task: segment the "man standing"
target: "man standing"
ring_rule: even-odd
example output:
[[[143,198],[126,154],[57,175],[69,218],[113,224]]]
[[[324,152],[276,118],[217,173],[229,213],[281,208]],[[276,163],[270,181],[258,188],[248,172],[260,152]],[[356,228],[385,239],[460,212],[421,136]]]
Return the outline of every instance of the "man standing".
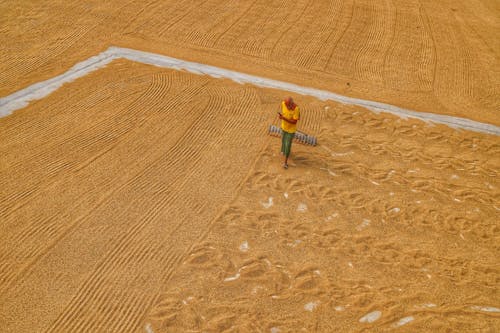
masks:
[[[281,152],[284,156],[284,162],[283,166],[286,170],[288,167],[288,159],[290,154],[292,141],[296,132],[297,122],[300,118],[299,107],[296,105],[291,97],[287,97],[281,104],[282,113],[278,113],[279,117],[282,121],[281,125],[282,133],[282,141]]]

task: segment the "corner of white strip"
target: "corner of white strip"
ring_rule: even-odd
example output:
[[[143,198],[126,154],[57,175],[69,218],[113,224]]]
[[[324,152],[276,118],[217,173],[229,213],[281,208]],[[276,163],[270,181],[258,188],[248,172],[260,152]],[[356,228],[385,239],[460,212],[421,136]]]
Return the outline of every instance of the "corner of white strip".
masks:
[[[58,89],[63,85],[105,66],[116,59],[123,58],[128,60],[170,69],[181,70],[200,75],[208,75],[215,78],[227,78],[241,84],[248,83],[259,87],[283,90],[303,95],[311,96],[324,101],[329,100],[341,103],[360,106],[375,112],[387,112],[403,118],[413,118],[435,123],[443,124],[453,128],[462,129],[496,135],[500,135],[500,127],[490,124],[473,121],[468,119],[430,113],[418,112],[378,102],[353,98],[314,88],[300,86],[290,83],[252,75],[199,63],[182,60],[158,54],[112,46],[105,51],[76,64],[64,73],[52,78],[32,85],[7,96],[0,98],[0,117],[6,116],[17,110],[25,107],[32,101],[42,99]]]

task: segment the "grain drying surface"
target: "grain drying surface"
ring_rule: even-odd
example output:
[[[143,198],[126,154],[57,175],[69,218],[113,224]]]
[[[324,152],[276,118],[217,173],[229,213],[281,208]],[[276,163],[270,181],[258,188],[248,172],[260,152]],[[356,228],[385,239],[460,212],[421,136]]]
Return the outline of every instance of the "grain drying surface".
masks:
[[[381,332],[499,331],[499,280],[500,143],[498,137],[424,124],[354,107],[295,96],[302,109],[301,130],[318,136],[318,147],[294,145],[290,170],[281,169],[278,139],[266,136],[266,126],[275,122],[276,106],[287,93],[120,60],[64,86],[49,96],[0,120],[0,327],[7,332]],[[498,74],[498,6],[495,2],[361,1],[314,2],[244,1],[115,2],[1,3],[0,96],[62,73],[74,64],[115,45],[150,51],[428,112],[450,114],[499,125]]]
[[[1,19],[0,44],[0,95],[6,95],[41,80],[60,74],[77,62],[99,53],[111,45],[129,47],[168,55],[324,89],[355,97],[380,101],[420,111],[453,115],[500,125],[498,91],[500,84],[499,66],[500,44],[498,37],[500,26],[500,5],[495,1],[370,1],[269,1],[265,0],[243,1],[218,0],[198,1],[138,1],[67,1],[63,3],[50,1],[25,2],[5,1],[0,4]]]

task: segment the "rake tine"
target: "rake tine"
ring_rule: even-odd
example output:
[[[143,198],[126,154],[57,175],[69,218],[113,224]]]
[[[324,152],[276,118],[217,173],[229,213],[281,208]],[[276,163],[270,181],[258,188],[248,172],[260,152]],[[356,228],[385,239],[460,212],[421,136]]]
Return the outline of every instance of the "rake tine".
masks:
[[[316,137],[308,135],[304,133],[298,132],[296,132],[294,139],[297,142],[301,144],[315,146],[317,145],[317,141]],[[282,133],[280,128],[274,125],[269,125],[268,132],[268,134],[272,136],[281,137]]]

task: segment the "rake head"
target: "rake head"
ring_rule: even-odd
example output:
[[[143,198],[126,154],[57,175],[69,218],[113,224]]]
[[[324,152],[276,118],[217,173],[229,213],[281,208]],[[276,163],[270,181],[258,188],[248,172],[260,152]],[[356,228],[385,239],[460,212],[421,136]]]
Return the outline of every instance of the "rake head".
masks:
[[[316,137],[307,135],[307,134],[300,132],[296,131],[294,138],[294,141],[301,144],[315,146],[317,145],[317,141]],[[274,125],[270,125],[268,130],[268,134],[272,136],[281,137],[282,133],[280,128]]]

